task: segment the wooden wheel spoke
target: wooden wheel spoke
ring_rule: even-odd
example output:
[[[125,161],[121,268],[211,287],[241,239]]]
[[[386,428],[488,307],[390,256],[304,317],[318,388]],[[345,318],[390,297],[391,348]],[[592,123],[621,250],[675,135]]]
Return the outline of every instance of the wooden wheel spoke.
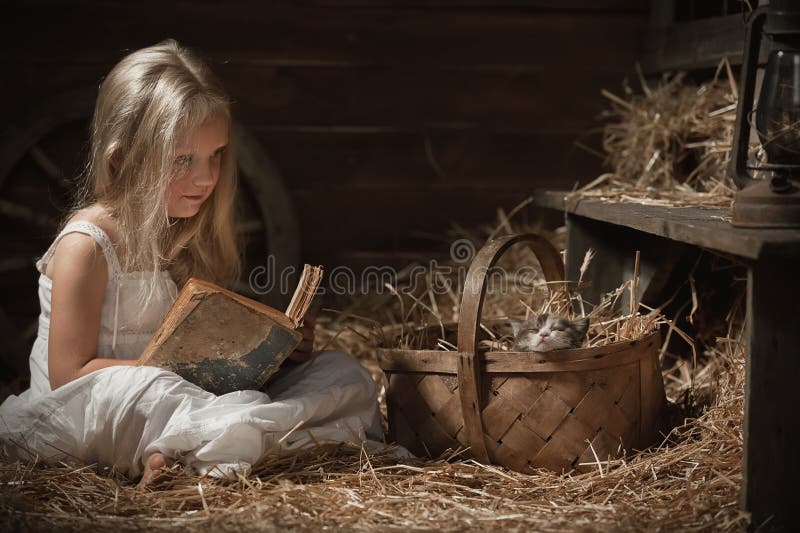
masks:
[[[33,339],[37,336],[39,324],[39,320],[38,318],[28,324],[22,331],[21,336],[23,343],[26,345]]]
[[[236,229],[237,234],[243,235],[262,232],[264,229],[264,225],[262,221],[258,219],[250,219],[239,222]]]
[[[13,218],[34,224],[41,227],[49,229],[57,229],[58,223],[50,217],[31,208],[24,206],[5,200],[0,200],[0,214]]]
[[[13,271],[17,271],[29,268],[34,261],[33,257],[25,255],[19,255],[13,257],[0,259],[0,275]]]
[[[30,155],[37,164],[41,170],[43,170],[48,177],[62,187],[66,189],[70,187],[70,182],[66,178],[62,168],[51,159],[43,149],[37,145],[33,145],[29,151]]]

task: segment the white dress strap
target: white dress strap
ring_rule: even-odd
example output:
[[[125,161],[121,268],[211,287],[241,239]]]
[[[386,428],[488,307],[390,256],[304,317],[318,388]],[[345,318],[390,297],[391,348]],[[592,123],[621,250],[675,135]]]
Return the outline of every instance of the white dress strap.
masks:
[[[109,275],[109,279],[117,279],[121,273],[121,268],[113,245],[109,237],[103,229],[91,222],[87,221],[76,221],[66,225],[56,237],[44,255],[37,261],[36,265],[40,272],[44,273],[46,265],[49,261],[54,252],[58,241],[66,234],[73,232],[78,232],[90,235],[101,247],[103,253],[108,265]]]
[[[113,355],[116,344],[118,324],[120,289],[120,279],[122,272],[113,244],[104,230],[92,222],[86,221],[76,221],[66,225],[54,240],[46,252],[36,263],[37,269],[44,275],[46,266],[52,255],[58,242],[63,235],[73,232],[78,232],[87,234],[100,245],[108,266],[109,281],[114,283],[116,292],[115,297],[114,321],[111,351]]]

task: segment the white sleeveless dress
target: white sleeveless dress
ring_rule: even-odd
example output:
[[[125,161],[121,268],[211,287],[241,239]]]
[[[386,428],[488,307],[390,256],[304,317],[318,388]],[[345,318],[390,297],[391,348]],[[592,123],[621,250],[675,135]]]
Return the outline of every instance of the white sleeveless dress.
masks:
[[[41,308],[38,333],[30,355],[31,387],[18,396],[10,396],[0,406],[0,445],[11,458],[97,463],[136,478],[142,471],[144,458],[158,451],[201,474],[232,477],[244,472],[266,452],[329,442],[376,446],[382,437],[375,382],[351,354],[337,351],[317,352],[312,361],[281,371],[265,392],[247,390],[216,396],[166,370],[153,367],[112,366],[74,380],[52,391],[49,383],[47,355],[52,281],[43,273],[60,237],[73,231],[87,234],[99,244],[108,263],[109,279],[103,303],[97,353],[100,358],[135,359],[141,354],[177,295],[177,287],[167,271],[160,273],[161,279],[154,296],[144,310],[138,300],[139,287],[148,281],[144,272],[122,273],[111,241],[102,229],[87,221],[68,223],[36,265],[40,273],[38,290]]]

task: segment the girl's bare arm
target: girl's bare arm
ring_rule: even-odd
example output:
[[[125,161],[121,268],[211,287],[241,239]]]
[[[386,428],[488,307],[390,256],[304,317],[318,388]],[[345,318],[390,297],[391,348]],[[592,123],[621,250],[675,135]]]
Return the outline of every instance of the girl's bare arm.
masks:
[[[48,343],[48,365],[50,384],[53,389],[98,369],[116,365],[134,365],[137,361],[96,358],[103,300],[108,280],[107,264],[100,247],[87,234],[69,233],[62,237],[48,266],[47,272],[52,280],[51,309],[51,320]]]

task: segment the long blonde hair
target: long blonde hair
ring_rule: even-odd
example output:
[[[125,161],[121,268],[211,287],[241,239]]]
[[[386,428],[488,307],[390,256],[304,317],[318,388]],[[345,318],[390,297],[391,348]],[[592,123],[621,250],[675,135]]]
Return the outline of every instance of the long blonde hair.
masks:
[[[194,217],[170,219],[167,214],[166,194],[173,168],[176,142],[212,117],[223,116],[230,122],[230,100],[215,76],[197,56],[173,40],[166,40],[156,45],[135,51],[124,58],[111,70],[100,86],[91,127],[91,153],[76,210],[95,202],[101,203],[116,220],[119,230],[118,248],[123,254],[121,264],[123,271],[144,271],[153,273],[145,301],[149,300],[158,281],[158,270],[168,269],[180,287],[191,275],[229,286],[240,274],[239,251],[234,222],[234,200],[236,188],[235,148],[231,140],[222,157],[220,178],[212,194]]]

